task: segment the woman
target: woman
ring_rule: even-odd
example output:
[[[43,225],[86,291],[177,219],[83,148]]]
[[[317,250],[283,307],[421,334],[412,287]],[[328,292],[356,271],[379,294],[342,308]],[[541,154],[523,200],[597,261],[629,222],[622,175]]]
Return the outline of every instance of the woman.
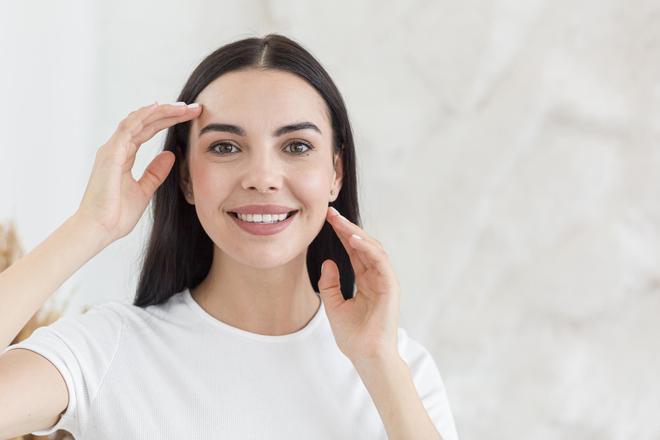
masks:
[[[96,306],[82,316],[66,316],[18,344],[8,347],[0,359],[0,370],[10,373],[2,382],[1,395],[29,383],[40,398],[21,401],[19,407],[0,417],[0,434],[34,433],[42,436],[63,428],[78,438],[322,438],[456,439],[457,435],[440,374],[428,351],[398,326],[399,284],[381,243],[360,228],[353,137],[342,97],[326,71],[304,48],[286,37],[275,34],[233,42],[213,52],[194,70],[174,105],[153,104],[132,112],[98,151],[89,183],[78,211],[42,244],[0,276],[0,307],[15,320],[4,326],[5,340],[11,340],[21,325],[63,281],[100,250],[132,231],[153,195],[153,222],[134,305],[114,301]],[[138,147],[165,127],[168,131],[163,151],[150,163],[140,181],[134,181],[131,171]],[[31,274],[44,272],[46,281],[33,280]],[[16,302],[16,292],[28,299]]]

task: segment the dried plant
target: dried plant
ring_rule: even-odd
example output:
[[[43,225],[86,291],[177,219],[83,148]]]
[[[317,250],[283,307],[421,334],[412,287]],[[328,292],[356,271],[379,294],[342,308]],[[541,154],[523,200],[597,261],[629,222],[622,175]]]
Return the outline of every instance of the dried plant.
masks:
[[[0,272],[2,272],[23,256],[23,249],[19,241],[14,224],[11,222],[6,226],[0,223]],[[36,328],[49,325],[62,316],[68,305],[68,299],[60,308],[42,306],[31,318],[19,332],[10,344],[15,344],[29,337]],[[10,440],[28,440],[39,439],[62,440],[72,440],[73,436],[65,430],[59,430],[48,436],[37,436],[30,434],[15,438]]]

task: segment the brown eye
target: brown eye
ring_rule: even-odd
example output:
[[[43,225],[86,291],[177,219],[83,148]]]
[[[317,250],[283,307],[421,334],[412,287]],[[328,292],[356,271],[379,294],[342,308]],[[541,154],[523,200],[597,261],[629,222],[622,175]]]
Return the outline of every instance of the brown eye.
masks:
[[[308,151],[313,149],[314,148],[310,145],[304,142],[297,141],[291,143],[287,145],[287,147],[292,146],[303,146],[308,148],[302,151],[297,148],[292,152],[299,155],[308,152]]]
[[[236,146],[232,144],[224,142],[218,142],[220,143],[215,143],[210,146],[208,150],[211,151],[211,150],[215,152],[216,154],[221,155],[227,154],[231,152],[224,149],[217,150],[214,148],[219,147],[227,146],[231,147],[236,148]]]
[[[233,153],[230,148],[239,148],[234,145],[230,143],[224,142],[218,142],[209,146],[208,150],[213,152],[217,155],[225,155]],[[285,149],[291,146],[296,146],[296,148],[288,150],[295,155],[302,155],[315,148],[305,142],[297,141],[289,144],[285,147]],[[307,147],[305,148],[299,148],[301,147]]]

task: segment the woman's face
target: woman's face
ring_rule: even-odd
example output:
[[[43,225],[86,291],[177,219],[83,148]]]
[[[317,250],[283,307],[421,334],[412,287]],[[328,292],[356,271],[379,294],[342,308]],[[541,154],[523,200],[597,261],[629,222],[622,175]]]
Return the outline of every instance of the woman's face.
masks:
[[[201,224],[218,248],[235,260],[253,267],[268,268],[282,265],[303,253],[319,232],[325,221],[328,203],[336,199],[341,186],[342,168],[341,157],[333,153],[331,126],[325,102],[315,89],[296,75],[284,71],[250,69],[227,73],[213,81],[198,95],[197,100],[204,107],[200,116],[192,121],[189,142],[188,159],[189,180],[183,170],[184,184],[190,191],[186,198],[195,208]],[[271,235],[257,235],[244,231],[227,211],[249,204],[276,204],[299,210],[285,229]],[[303,122],[312,123],[319,131],[309,128],[277,133],[281,127]],[[211,124],[228,124],[238,127],[234,132],[219,128],[207,128]]]

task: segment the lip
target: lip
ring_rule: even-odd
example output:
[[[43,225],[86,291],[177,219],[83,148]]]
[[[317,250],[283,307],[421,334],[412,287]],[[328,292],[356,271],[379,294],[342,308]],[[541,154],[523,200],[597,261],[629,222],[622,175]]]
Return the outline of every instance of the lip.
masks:
[[[275,223],[267,224],[250,223],[250,222],[240,220],[238,217],[233,215],[229,212],[226,212],[241,229],[253,235],[264,236],[276,234],[287,228],[298,214],[299,210],[297,210],[283,221]]]
[[[281,205],[271,204],[251,204],[235,208],[229,209],[228,208],[227,212],[231,212],[243,214],[283,214],[291,212],[296,210],[296,208],[289,207]]]

